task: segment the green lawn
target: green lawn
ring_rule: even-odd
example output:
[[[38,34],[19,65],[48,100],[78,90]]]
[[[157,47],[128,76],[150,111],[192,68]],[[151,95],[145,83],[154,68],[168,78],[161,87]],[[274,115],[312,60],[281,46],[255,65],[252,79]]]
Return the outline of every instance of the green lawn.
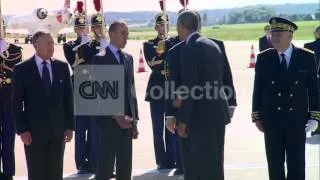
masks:
[[[203,35],[209,37],[215,37],[222,40],[256,40],[264,34],[263,29],[266,23],[256,23],[252,24],[243,24],[223,25],[211,26],[203,27],[202,32]],[[294,38],[297,40],[314,40],[313,33],[316,26],[320,25],[320,21],[302,21],[298,22],[297,21],[298,29],[294,34]],[[156,34],[153,28],[131,28],[129,38],[132,39],[150,39],[155,38]],[[172,36],[176,35],[176,28],[172,26],[168,35]]]

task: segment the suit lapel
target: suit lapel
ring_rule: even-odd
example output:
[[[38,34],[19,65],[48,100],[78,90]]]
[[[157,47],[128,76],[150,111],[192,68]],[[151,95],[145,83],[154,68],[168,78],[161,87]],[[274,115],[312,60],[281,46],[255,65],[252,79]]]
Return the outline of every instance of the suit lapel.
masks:
[[[40,85],[43,89],[44,88],[43,85],[39,70],[37,66],[36,59],[35,61],[35,56],[33,56],[31,60],[32,61],[31,65],[30,69],[31,68],[30,72],[32,75],[33,76],[34,76],[35,83],[37,83],[40,88]]]
[[[32,80],[34,80],[34,82],[33,82],[36,88],[37,86],[39,90],[39,91],[42,95],[42,96],[47,98],[48,96],[45,89],[44,85],[41,78],[39,70],[37,66],[36,59],[35,61],[35,56],[33,56],[31,60],[32,62],[30,68],[30,72],[32,77],[33,76]]]
[[[113,53],[108,46],[106,49],[107,53],[106,51],[106,57],[107,55],[111,57],[111,61],[110,64],[119,64],[118,60],[117,59]],[[105,58],[108,59],[110,58]]]
[[[289,69],[288,67],[289,74],[290,74],[294,73],[297,67],[296,64],[297,66],[297,60],[298,60],[297,56],[298,56],[296,49],[295,45],[294,47],[293,45],[293,49],[289,65]]]
[[[51,61],[52,75],[52,79],[51,94],[52,94],[57,91],[54,90],[57,88],[58,82],[57,82],[59,78],[58,77],[59,72],[58,71],[57,65],[55,61],[55,60],[52,59]]]

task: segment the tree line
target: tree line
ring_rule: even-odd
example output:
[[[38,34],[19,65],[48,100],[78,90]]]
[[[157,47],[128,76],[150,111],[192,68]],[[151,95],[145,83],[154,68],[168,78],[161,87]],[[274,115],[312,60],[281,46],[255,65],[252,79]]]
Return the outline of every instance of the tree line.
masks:
[[[305,21],[320,20],[320,9],[319,9],[313,14],[295,14],[277,13],[273,8],[263,7],[258,7],[260,8],[256,8],[241,10],[242,11],[236,10],[235,10],[226,15],[221,18],[216,22],[214,23],[223,24],[231,24],[252,23],[257,23],[268,22],[268,21],[271,17],[278,16],[288,19],[292,21]],[[202,16],[204,25],[205,24],[211,23],[213,22],[208,22],[208,16],[205,12]]]

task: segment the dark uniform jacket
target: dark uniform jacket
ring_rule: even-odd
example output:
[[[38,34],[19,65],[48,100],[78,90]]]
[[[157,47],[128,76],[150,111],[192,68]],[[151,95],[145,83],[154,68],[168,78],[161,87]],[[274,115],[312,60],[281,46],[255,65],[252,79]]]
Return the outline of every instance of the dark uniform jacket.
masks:
[[[151,68],[152,72],[149,78],[149,79],[146,91],[146,95],[145,100],[148,101],[164,101],[164,96],[160,98],[153,98],[150,95],[150,91],[152,87],[156,86],[161,87],[163,90],[165,86],[166,66],[165,57],[167,53],[167,51],[177,43],[179,42],[179,41],[178,37],[175,37],[167,39],[165,43],[166,45],[166,49],[164,53],[160,54],[157,53],[156,50],[158,46],[158,43],[161,39],[157,37],[157,38],[148,41],[143,43],[144,56],[149,67]],[[155,91],[154,90],[154,95],[157,97],[159,92]]]
[[[96,40],[93,40],[89,42],[85,45],[81,47],[79,51],[81,51],[83,55],[84,61],[85,59],[86,64],[91,64],[92,60],[95,55],[99,53],[100,49],[100,42]]]
[[[63,48],[66,59],[72,68],[75,68],[76,66],[81,64],[82,65],[90,64],[91,59],[96,53],[89,48],[92,47],[88,45],[92,42],[90,42],[81,46],[81,47],[76,50],[78,51],[73,51],[73,48],[77,46],[81,43],[81,39],[80,37],[76,39],[77,40],[66,42],[68,43],[63,44]],[[97,43],[92,41],[93,45]],[[91,58],[87,58],[87,57],[91,57]],[[87,50],[90,49],[89,51]],[[90,47],[87,47],[88,46]]]
[[[22,52],[21,50],[22,48],[11,43],[8,49],[9,56],[8,57],[4,59],[4,57],[0,57],[0,106],[1,110],[4,110],[4,112],[11,112],[11,94],[12,86],[13,70],[13,66],[18,63],[22,61]],[[7,56],[7,54],[5,51],[4,55]]]
[[[314,54],[304,49],[298,48],[293,46],[293,50],[288,69],[284,74],[280,67],[280,59],[277,50],[272,48],[262,52],[258,56],[255,71],[255,75],[253,95],[252,114],[252,121],[261,120],[265,125],[272,124],[277,124],[288,120],[292,124],[301,124],[302,126],[306,123],[308,119],[314,119],[319,120],[319,86],[317,78],[316,65],[314,58]]]
[[[315,41],[308,43],[305,44],[304,47],[310,50],[314,51],[316,58],[317,66],[319,71],[320,53],[320,38],[316,39]]]

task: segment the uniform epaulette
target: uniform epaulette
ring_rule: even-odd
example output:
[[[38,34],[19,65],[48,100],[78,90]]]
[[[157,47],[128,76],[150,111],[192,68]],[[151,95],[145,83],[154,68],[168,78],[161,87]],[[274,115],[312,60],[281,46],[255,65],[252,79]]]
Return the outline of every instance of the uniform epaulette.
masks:
[[[15,44],[13,44],[9,43],[15,48],[24,49],[22,47]]]
[[[75,43],[74,42],[74,41],[70,40],[72,41],[68,41],[67,43],[64,43],[70,45]]]
[[[315,52],[309,49],[305,48],[301,48],[301,50],[303,50],[309,52],[313,54],[315,54]]]
[[[310,118],[315,120],[320,121],[320,112],[318,111],[310,111]]]
[[[273,49],[274,48],[269,48],[267,49],[266,49],[260,52],[259,54],[261,54]]]

